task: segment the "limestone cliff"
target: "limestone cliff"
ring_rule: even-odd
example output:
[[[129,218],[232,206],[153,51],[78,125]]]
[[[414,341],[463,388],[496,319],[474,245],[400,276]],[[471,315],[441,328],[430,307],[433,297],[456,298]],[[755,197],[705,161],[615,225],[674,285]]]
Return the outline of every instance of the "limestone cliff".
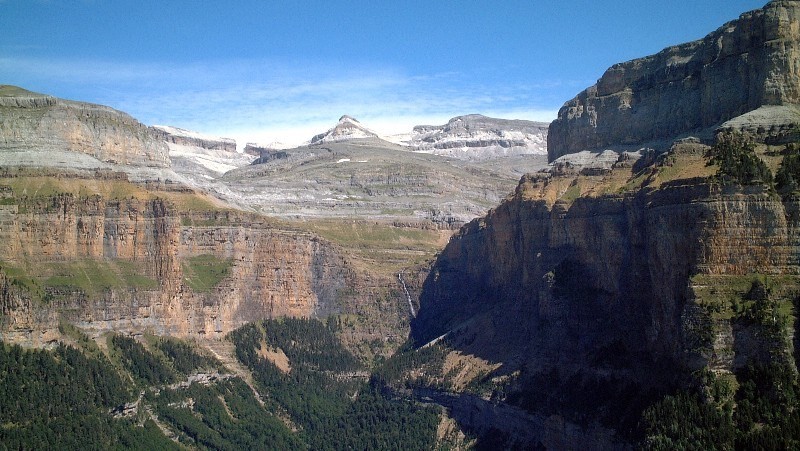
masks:
[[[276,227],[259,216],[230,210],[188,212],[177,207],[175,201],[133,191],[131,196],[113,197],[59,192],[51,195],[19,196],[6,187],[0,208],[0,318],[3,340],[38,346],[56,337],[59,321],[68,321],[95,335],[107,331],[218,338],[243,324],[260,319],[284,316],[323,317],[338,313],[352,313],[358,308],[369,312],[368,294],[354,297],[354,293],[373,289],[363,275],[352,269],[335,246],[307,232]],[[380,317],[368,321],[380,336]],[[69,181],[91,186],[95,181]],[[20,181],[5,179],[12,185]]]
[[[0,325],[0,340],[36,346],[61,339],[57,329],[61,322],[73,323],[94,336],[109,331],[195,337],[219,338],[247,322],[282,316],[329,318],[343,326],[339,336],[366,360],[377,354],[387,355],[402,343],[408,326],[408,303],[400,294],[396,273],[385,273],[358,265],[341,247],[308,231],[310,227],[279,225],[259,215],[242,212],[204,193],[203,188],[223,173],[250,164],[253,156],[236,152],[234,140],[212,138],[172,127],[149,128],[127,115],[107,107],[63,100],[6,85],[0,86]]]
[[[487,215],[464,226],[440,255],[422,289],[419,312],[411,331],[418,346],[443,337],[458,353],[476,356],[500,367],[485,377],[506,385],[492,396],[538,413],[557,414],[576,422],[597,421],[617,429],[634,428],[636,412],[658,395],[685,383],[700,371],[733,374],[748,364],[793,363],[791,319],[777,314],[762,325],[743,318],[732,305],[745,297],[758,276],[771,281],[776,306],[791,312],[800,276],[800,200],[792,196],[783,198],[761,187],[720,186],[707,177],[690,177],[707,171],[700,155],[671,155],[676,164],[642,169],[639,175],[678,174],[659,183],[647,183],[640,189],[619,188],[624,164],[602,174],[523,178],[515,194]],[[595,192],[584,188],[595,182]],[[613,400],[626,399],[624,406]]]
[[[724,122],[766,106],[787,107],[763,110],[762,118],[752,117],[747,121],[764,120],[751,128],[758,131],[762,140],[780,142],[800,123],[800,115],[793,106],[800,103],[800,0],[773,0],[762,9],[746,13],[700,40],[667,48],[654,55],[614,65],[606,71],[596,84],[579,94],[560,109],[557,119],[551,124],[548,135],[548,156],[551,161],[565,154],[587,150],[648,145],[657,146],[685,134],[707,135]]]
[[[492,118],[476,114],[452,118],[447,124],[439,126],[420,125],[414,127],[412,135],[406,143],[415,150],[470,160],[484,160],[515,155],[542,154],[546,153],[547,123],[522,120],[513,120]]]
[[[0,146],[3,152],[35,152],[41,155],[42,164],[47,164],[52,152],[73,152],[87,154],[105,163],[161,168],[170,167],[167,145],[152,130],[126,114],[108,107],[92,104],[65,100],[30,92],[9,85],[0,85]]]

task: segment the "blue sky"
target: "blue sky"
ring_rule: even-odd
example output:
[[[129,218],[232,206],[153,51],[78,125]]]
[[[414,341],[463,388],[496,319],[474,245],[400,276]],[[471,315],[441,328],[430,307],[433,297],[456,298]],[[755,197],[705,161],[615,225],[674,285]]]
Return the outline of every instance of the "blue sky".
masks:
[[[557,1],[553,0],[367,1],[300,1],[0,0],[0,84],[12,84],[60,97],[104,104],[127,112],[148,125],[164,124],[245,141],[296,143],[328,128],[343,114],[349,114],[380,133],[397,133],[421,124],[441,124],[455,115],[479,113],[500,117],[550,121],[563,103],[596,81],[611,64],[657,52],[666,46],[698,39],[746,11],[762,7],[767,0],[679,0]]]

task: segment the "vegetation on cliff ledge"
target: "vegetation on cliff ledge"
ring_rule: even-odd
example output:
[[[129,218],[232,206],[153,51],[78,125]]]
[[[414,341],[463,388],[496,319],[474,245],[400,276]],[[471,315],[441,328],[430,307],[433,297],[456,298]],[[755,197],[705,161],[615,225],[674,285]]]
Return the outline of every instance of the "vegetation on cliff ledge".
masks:
[[[792,313],[799,299],[800,285],[794,276],[760,276],[699,275],[692,278],[692,287],[699,305],[708,316],[704,340],[698,340],[698,348],[688,351],[712,356],[707,368],[696,372],[697,384],[692,388],[685,388],[648,407],[642,415],[642,426],[646,437],[644,444],[647,449],[794,449],[800,446],[800,384],[796,365],[791,354],[790,331],[797,328]],[[729,370],[710,371],[711,366],[720,366],[719,360],[745,354],[743,347],[747,349],[748,359]],[[732,349],[721,347],[713,337],[722,335],[726,325],[732,328]]]
[[[775,181],[778,192],[785,195],[790,194],[800,189],[800,143],[790,143],[785,146],[783,159],[780,167],[776,174]]]
[[[200,292],[209,292],[221,282],[228,275],[233,264],[233,260],[229,258],[225,259],[217,257],[211,254],[197,255],[199,256],[190,257],[182,264],[184,275],[184,281],[193,291]]]
[[[771,185],[773,181],[772,173],[765,163],[755,152],[755,144],[751,138],[744,134],[724,132],[718,135],[716,144],[710,150],[708,154],[709,159],[708,165],[716,164],[719,168],[716,177],[725,182],[730,181],[743,185],[749,185],[762,184]]]
[[[737,372],[738,387],[727,383],[711,373],[707,373],[712,390],[706,393],[683,391],[668,397],[648,408],[643,415],[643,422],[647,435],[644,445],[646,449],[663,450],[686,449],[797,449],[800,444],[800,392],[796,369],[783,365],[750,365]]]

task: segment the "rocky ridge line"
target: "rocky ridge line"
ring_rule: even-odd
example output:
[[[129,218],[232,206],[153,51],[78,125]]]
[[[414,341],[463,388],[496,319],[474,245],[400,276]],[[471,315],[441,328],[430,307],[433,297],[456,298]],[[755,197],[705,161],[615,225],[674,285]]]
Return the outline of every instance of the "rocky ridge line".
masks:
[[[547,123],[519,120],[513,120],[492,118],[477,114],[471,114],[450,119],[447,124],[439,126],[423,125],[415,126],[412,135],[402,142],[418,151],[427,152],[456,158],[481,160],[514,155],[546,154]]]
[[[219,150],[233,153],[236,152],[236,141],[229,138],[222,138],[210,136],[187,130],[175,127],[159,125],[152,126],[158,136],[168,143],[186,146],[196,147],[209,150]]]

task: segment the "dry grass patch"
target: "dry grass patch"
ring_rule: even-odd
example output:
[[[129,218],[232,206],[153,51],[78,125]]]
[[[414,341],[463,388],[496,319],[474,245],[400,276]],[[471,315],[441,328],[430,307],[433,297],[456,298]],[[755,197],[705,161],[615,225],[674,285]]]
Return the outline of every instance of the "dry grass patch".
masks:
[[[404,269],[418,265],[433,258],[447,243],[454,231],[450,230],[426,229],[410,227],[398,227],[388,223],[346,219],[317,220],[294,224],[322,237],[347,250],[355,267],[371,272],[391,276]]]
[[[291,370],[290,361],[282,349],[278,348],[273,348],[267,345],[265,339],[262,339],[260,346],[256,351],[258,356],[259,356],[274,364],[279,370],[286,374],[288,374]]]
[[[492,363],[479,357],[473,355],[465,354],[459,351],[454,351],[447,354],[442,368],[442,372],[454,391],[461,392],[472,382],[487,375],[501,366],[500,363]]]

